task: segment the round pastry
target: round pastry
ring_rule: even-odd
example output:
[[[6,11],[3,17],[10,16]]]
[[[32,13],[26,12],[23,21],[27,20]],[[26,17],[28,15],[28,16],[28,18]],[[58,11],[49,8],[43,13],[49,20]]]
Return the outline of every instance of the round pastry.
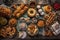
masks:
[[[52,8],[50,5],[47,5],[43,7],[43,10],[46,12],[51,12]]]
[[[40,9],[42,7],[39,5],[37,5],[37,9]]]
[[[39,20],[37,24],[38,27],[44,27],[44,25],[45,25],[43,20]]]
[[[27,30],[29,35],[32,36],[36,35],[38,33],[38,29],[35,24],[30,24],[29,26],[28,24]]]
[[[9,20],[9,25],[15,25],[17,22],[18,21],[14,18],[13,18]]]
[[[2,17],[0,17],[0,24],[2,25],[6,25],[7,23],[7,19]]]
[[[16,32],[16,28],[14,27],[8,26],[4,26],[4,28],[0,29],[0,36],[5,37],[9,37],[9,38],[13,37]]]
[[[36,4],[34,1],[31,1],[30,3],[30,7],[34,8]]]
[[[36,14],[36,10],[32,8],[28,9],[28,16],[30,17],[34,17]]]

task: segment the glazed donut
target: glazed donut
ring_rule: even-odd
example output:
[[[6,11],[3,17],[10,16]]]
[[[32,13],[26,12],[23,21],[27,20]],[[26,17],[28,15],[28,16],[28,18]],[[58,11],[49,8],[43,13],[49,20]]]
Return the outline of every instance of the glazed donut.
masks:
[[[50,5],[47,5],[43,7],[43,10],[46,12],[51,12],[52,8]]]
[[[34,17],[36,14],[36,10],[32,8],[28,9],[28,16],[30,17]]]

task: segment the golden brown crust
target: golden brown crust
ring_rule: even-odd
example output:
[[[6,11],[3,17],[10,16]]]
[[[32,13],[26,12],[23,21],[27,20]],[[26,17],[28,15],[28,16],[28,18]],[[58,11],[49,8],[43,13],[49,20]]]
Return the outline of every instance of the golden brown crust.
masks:
[[[45,5],[47,6],[44,6],[43,10],[46,12],[51,12],[52,8],[50,5]]]
[[[34,36],[37,32],[38,30],[35,24],[30,24],[27,29],[28,30],[28,34],[32,36]]]
[[[34,17],[36,14],[36,10],[32,8],[31,7],[28,11],[28,16],[30,17]]]
[[[15,11],[14,10],[13,17],[14,15],[17,19],[18,18],[22,15],[24,14],[24,13],[28,8],[26,5],[22,4],[20,6],[19,5]]]
[[[18,21],[14,18],[13,18],[9,20],[9,25],[15,25],[17,22]]]
[[[45,25],[43,20],[39,20],[37,24],[38,27],[44,27],[44,25]]]
[[[0,15],[5,16],[10,16],[12,12],[10,9],[2,6],[0,6]]]
[[[56,14],[51,12],[49,14],[51,15],[49,17],[46,21],[46,25],[48,25],[52,23]]]
[[[13,36],[16,32],[16,31],[15,27],[7,26],[3,27],[5,28],[0,29],[0,36],[6,37]]]

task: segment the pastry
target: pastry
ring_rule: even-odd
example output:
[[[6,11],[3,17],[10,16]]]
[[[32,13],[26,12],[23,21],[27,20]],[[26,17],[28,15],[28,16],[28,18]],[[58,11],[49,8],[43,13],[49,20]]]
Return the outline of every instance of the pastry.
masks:
[[[52,31],[54,35],[56,35],[60,34],[60,25],[57,20],[50,28]]]
[[[9,21],[9,25],[15,25],[17,22],[18,21],[14,18],[11,18]]]
[[[37,34],[38,33],[38,29],[35,24],[30,24],[29,26],[28,24],[27,31],[30,36],[33,36]]]
[[[8,26],[4,26],[4,28],[0,29],[0,36],[4,37],[7,38],[5,37],[10,37],[15,36],[13,35],[17,32],[16,31],[15,27],[10,26],[6,25]]]
[[[44,27],[44,25],[45,25],[43,20],[39,20],[37,24],[38,27]]]
[[[24,4],[21,4],[21,5],[17,7],[13,14],[13,16],[16,16],[17,12],[18,14],[24,6]]]
[[[46,21],[46,25],[48,25],[52,23],[55,18],[56,14],[52,12],[48,13],[51,15],[49,17]]]
[[[34,17],[36,14],[36,10],[32,8],[28,9],[28,16],[30,17]]]
[[[6,17],[7,15],[8,17],[11,16],[12,11],[8,8],[1,6],[0,7],[0,16]]]
[[[45,33],[45,36],[52,36],[53,34],[50,30],[46,30],[48,31],[45,31],[44,35]]]
[[[14,10],[13,16],[15,16],[17,18],[21,17],[20,16],[24,14],[24,11],[25,13],[28,8],[28,7],[23,4],[21,4],[16,10],[15,12]]]
[[[0,25],[6,25],[7,23],[7,19],[3,17],[0,17]]]
[[[43,10],[46,12],[51,12],[52,8],[50,5],[47,5],[43,7]]]
[[[34,1],[30,1],[30,7],[34,8],[36,4]]]

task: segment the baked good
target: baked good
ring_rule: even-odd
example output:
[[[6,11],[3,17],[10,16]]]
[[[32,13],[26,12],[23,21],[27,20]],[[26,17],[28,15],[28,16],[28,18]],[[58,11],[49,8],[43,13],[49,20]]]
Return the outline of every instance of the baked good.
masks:
[[[29,26],[28,24],[27,30],[29,35],[32,36],[36,35],[38,33],[38,29],[35,24],[30,24]]]
[[[14,36],[14,35],[16,32],[16,28],[12,26],[7,26],[9,25],[5,26],[3,27],[5,28],[1,28],[0,31],[0,36],[4,37],[7,38],[5,37],[10,37]]]
[[[3,17],[0,17],[0,25],[6,25],[7,23],[7,19]]]
[[[49,30],[48,30],[44,32],[45,36],[53,36],[53,33]]]
[[[44,25],[45,25],[43,20],[39,20],[37,24],[38,27],[44,27]]]
[[[52,12],[48,13],[50,14],[49,18],[46,20],[46,24],[47,26],[52,23],[55,18],[56,14]]]
[[[30,17],[34,17],[36,14],[36,10],[32,8],[29,8],[28,11],[28,16]]]
[[[30,1],[30,7],[34,8],[36,4],[34,1]]]
[[[43,10],[46,12],[51,12],[52,8],[50,5],[47,5],[43,7]]]
[[[22,4],[18,7],[17,8],[14,12],[13,15],[14,16],[17,18],[21,17],[20,16],[24,14],[24,13],[28,8],[26,5]]]
[[[20,12],[23,7],[24,9],[24,4],[21,4],[21,5],[17,7],[13,14],[13,16],[17,16],[15,15]]]
[[[18,21],[14,18],[11,18],[9,21],[9,25],[15,25],[17,22]]]
[[[11,16],[12,11],[8,8],[1,6],[0,7],[0,16],[6,17],[7,15],[8,17]]]

